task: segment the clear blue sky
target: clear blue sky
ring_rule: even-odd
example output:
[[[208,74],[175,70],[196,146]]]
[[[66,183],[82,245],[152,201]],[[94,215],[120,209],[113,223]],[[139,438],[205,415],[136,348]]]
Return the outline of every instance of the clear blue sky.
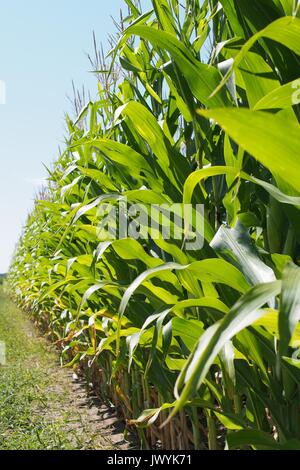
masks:
[[[96,98],[96,80],[89,72],[89,65],[86,53],[92,51],[92,31],[95,30],[98,42],[103,41],[105,45],[107,34],[115,31],[110,15],[117,17],[120,7],[125,5],[123,0],[26,0],[0,0],[1,27],[0,32],[0,80],[6,81],[7,103],[0,106],[0,208],[1,220],[0,243],[0,273],[7,271],[12,253],[27,215],[32,206],[34,195],[46,173],[42,163],[48,165],[56,158],[58,146],[63,143],[64,131],[64,113],[70,109],[67,96],[72,94],[71,82],[72,78],[78,86],[85,84]]]

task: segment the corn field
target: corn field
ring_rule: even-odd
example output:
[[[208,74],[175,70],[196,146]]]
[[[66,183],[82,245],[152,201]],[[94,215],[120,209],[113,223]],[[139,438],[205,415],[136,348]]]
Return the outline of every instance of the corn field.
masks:
[[[98,100],[85,104],[76,118],[66,117],[68,131],[64,149],[49,172],[49,183],[28,219],[14,257],[8,279],[11,294],[19,305],[31,314],[61,349],[64,364],[85,369],[102,398],[113,403],[126,421],[128,429],[135,429],[143,448],[184,449],[300,449],[300,132],[300,2],[292,0],[184,0],[152,0],[152,9],[144,12],[138,1],[126,0],[116,39],[104,63],[99,58],[94,67],[98,88]],[[149,236],[149,226],[132,212],[128,216],[129,222],[136,224],[143,237],[120,236],[110,239],[101,238],[99,227],[107,215],[98,210],[105,204],[119,214],[122,200],[148,208],[153,205],[202,206],[203,244],[187,249],[190,228],[195,227],[196,213],[192,211],[192,227],[185,223],[176,228],[176,217],[171,224],[181,236],[164,237],[164,216],[156,224],[156,236]]]

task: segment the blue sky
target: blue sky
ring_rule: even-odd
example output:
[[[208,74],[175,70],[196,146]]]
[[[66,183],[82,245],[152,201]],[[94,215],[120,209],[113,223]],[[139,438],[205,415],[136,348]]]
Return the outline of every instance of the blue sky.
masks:
[[[0,242],[0,273],[7,271],[12,253],[28,213],[32,206],[34,195],[46,173],[42,163],[49,165],[56,158],[58,146],[63,144],[64,130],[64,113],[71,109],[66,95],[72,96],[71,80],[80,87],[83,83],[92,91],[92,96],[96,97],[96,80],[89,72],[89,65],[86,53],[92,51],[92,31],[95,30],[98,42],[106,42],[107,34],[115,31],[110,15],[117,17],[120,7],[124,5],[123,0],[112,0],[108,2],[101,0],[26,0],[0,0],[1,27],[0,32],[0,79],[6,82],[7,105],[0,105],[0,209],[1,219]]]

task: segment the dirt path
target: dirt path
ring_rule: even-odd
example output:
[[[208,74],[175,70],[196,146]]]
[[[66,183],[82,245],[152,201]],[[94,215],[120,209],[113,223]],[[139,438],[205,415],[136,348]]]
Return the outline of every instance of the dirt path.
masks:
[[[73,375],[72,371],[60,367],[58,354],[45,339],[40,337],[38,332],[26,316],[13,305],[0,289],[0,362],[3,355],[3,344],[5,344],[6,360],[4,365],[0,365],[0,450],[31,449],[108,449],[128,449],[128,444],[124,441],[118,421],[113,411],[104,406],[95,406],[94,400],[88,396],[84,385]]]

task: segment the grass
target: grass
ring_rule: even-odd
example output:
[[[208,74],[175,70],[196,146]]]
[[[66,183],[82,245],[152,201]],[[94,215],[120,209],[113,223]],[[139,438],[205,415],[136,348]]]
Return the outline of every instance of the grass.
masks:
[[[5,366],[0,366],[0,450],[30,450],[45,449],[49,450],[92,449],[108,448],[108,444],[94,429],[87,420],[86,412],[83,408],[78,411],[77,398],[73,396],[67,372],[59,366],[57,353],[50,347],[45,339],[38,337],[34,328],[19,310],[11,303],[0,288],[0,340],[6,343],[7,358]]]

